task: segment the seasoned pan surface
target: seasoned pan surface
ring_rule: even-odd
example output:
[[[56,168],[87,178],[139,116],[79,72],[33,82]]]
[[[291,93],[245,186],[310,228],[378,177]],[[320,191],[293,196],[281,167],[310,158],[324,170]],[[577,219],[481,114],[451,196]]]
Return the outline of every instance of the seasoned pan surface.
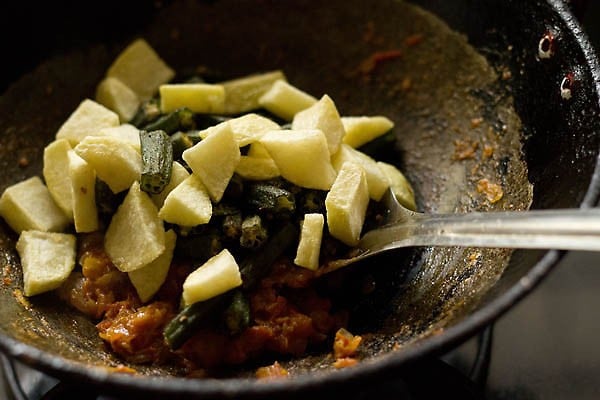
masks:
[[[107,42],[99,40],[56,54],[9,87],[0,100],[1,161],[0,189],[26,177],[40,173],[43,147],[52,140],[57,129],[83,98],[93,96],[96,85],[117,53],[135,37],[144,36],[164,59],[178,71],[202,70],[217,79],[282,68],[291,82],[316,96],[330,94],[343,115],[382,114],[394,119],[398,145],[387,157],[404,170],[416,189],[419,208],[424,211],[459,212],[478,210],[517,210],[531,207],[578,206],[586,193],[597,158],[597,122],[589,125],[585,133],[573,131],[582,121],[573,118],[574,107],[587,118],[597,112],[596,89],[590,85],[585,56],[578,55],[577,88],[590,92],[569,102],[559,96],[564,67],[552,60],[545,65],[537,57],[539,38],[546,24],[562,27],[562,43],[578,42],[569,37],[568,27],[545,2],[531,7],[543,19],[538,27],[516,18],[519,28],[507,33],[473,23],[465,2],[450,12],[443,2],[423,2],[422,6],[392,0],[376,2],[246,1],[174,2],[157,9],[142,28]],[[404,360],[452,345],[507,308],[508,302],[494,308],[494,300],[506,293],[544,256],[544,252],[517,252],[511,261],[511,251],[495,249],[412,249],[391,253],[340,274],[350,287],[365,283],[372,289],[356,302],[350,329],[365,339],[361,352],[362,363],[352,371],[335,371],[326,348],[296,360],[279,360],[294,377],[258,388],[251,378],[255,365],[230,372],[217,382],[146,378],[110,373],[123,363],[105,350],[92,323],[63,305],[53,293],[29,299],[22,297],[20,269],[14,246],[16,238],[5,225],[1,225],[2,255],[0,342],[6,352],[59,376],[83,378],[97,384],[105,383],[139,392],[149,390],[168,393],[223,394],[249,394],[312,386],[378,370],[378,365],[401,365]],[[554,192],[564,184],[551,181],[554,160],[548,154],[562,154],[558,159],[583,175],[561,198]],[[473,11],[485,22],[494,7],[507,14],[519,7],[518,2],[489,2]],[[164,376],[179,374],[176,369],[132,365],[141,375]],[[535,88],[549,96],[547,105],[526,97]],[[475,322],[472,315],[484,306],[485,315]],[[435,10],[452,24],[452,28],[427,9]],[[548,124],[547,118],[565,118]],[[467,37],[453,28],[475,35]],[[550,143],[559,136],[560,146]]]

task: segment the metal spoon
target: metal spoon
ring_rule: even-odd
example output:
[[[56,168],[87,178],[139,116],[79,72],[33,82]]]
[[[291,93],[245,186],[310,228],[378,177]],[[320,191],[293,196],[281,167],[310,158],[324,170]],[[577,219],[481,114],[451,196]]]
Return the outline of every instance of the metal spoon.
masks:
[[[381,226],[364,234],[350,258],[331,261],[319,272],[327,273],[391,249],[413,246],[454,246],[500,248],[556,249],[567,250],[600,251],[600,209],[559,209],[491,212],[475,212],[451,214],[430,214],[414,212],[406,208],[399,203],[391,190],[388,190],[382,199],[388,211]]]

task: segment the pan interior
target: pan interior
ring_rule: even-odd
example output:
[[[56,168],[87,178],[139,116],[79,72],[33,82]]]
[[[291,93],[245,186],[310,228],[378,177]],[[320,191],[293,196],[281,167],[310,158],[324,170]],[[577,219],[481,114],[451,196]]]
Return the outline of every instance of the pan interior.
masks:
[[[317,97],[329,93],[343,115],[386,115],[396,123],[397,147],[385,156],[401,168],[414,185],[420,210],[431,212],[454,212],[527,209],[531,204],[533,193],[522,148],[524,130],[509,89],[514,79],[508,66],[490,62],[461,35],[425,9],[402,1],[260,2],[226,0],[215,2],[178,1],[159,7],[139,33],[127,34],[112,42],[95,42],[51,57],[11,86],[0,99],[0,164],[0,190],[24,178],[41,173],[42,148],[52,140],[57,129],[84,97],[93,97],[95,87],[118,52],[135,37],[143,36],[172,67],[179,71],[203,70],[225,78],[282,68],[290,82]],[[390,351],[402,351],[405,347],[428,336],[440,334],[470,313],[501,277],[510,260],[511,251],[495,249],[431,248],[396,251],[342,273],[349,286],[367,282],[371,290],[357,300],[350,329],[365,338],[360,357],[370,360]],[[16,237],[4,223],[0,227],[1,306],[0,334],[79,363],[110,368],[124,364],[105,350],[92,322],[64,306],[53,293],[27,299],[22,295],[20,266],[14,248]],[[297,359],[280,361],[292,374],[332,368],[328,351],[322,351]],[[142,374],[177,374],[176,370],[164,367],[131,365]],[[234,372],[239,376],[252,375],[251,367]]]

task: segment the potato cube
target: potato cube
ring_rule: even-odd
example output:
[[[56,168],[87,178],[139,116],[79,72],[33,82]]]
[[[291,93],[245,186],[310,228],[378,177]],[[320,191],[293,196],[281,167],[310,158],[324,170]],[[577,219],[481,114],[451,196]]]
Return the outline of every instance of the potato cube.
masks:
[[[280,176],[279,170],[273,159],[269,158],[265,158],[248,156],[241,156],[240,161],[235,170],[236,173],[243,178],[249,180],[268,180]]]
[[[174,189],[187,178],[190,174],[185,167],[175,160],[172,165],[171,178],[169,182],[163,189],[160,193],[156,194],[151,194],[151,198],[159,210],[163,205],[166,198],[170,192]]]
[[[283,72],[279,70],[263,73],[250,75],[226,81],[220,83],[224,86],[225,92],[225,114],[238,114],[254,110],[260,108],[259,99],[266,91],[270,89],[274,82],[281,79],[285,79]]]
[[[346,144],[342,144],[339,151],[332,158],[332,163],[337,172],[339,171],[344,163],[349,161],[359,163],[364,169],[366,174],[370,198],[376,201],[379,201],[389,186],[389,180],[380,168],[376,160]]]
[[[133,118],[139,107],[141,102],[136,93],[130,88],[118,79],[114,77],[105,77],[96,88],[95,100],[99,103],[118,114],[121,122],[125,122],[129,121]]]
[[[132,183],[140,179],[142,168],[141,153],[125,139],[118,138],[113,136],[88,136],[77,145],[74,150],[77,154],[91,165],[96,171],[98,178],[105,182],[114,193],[118,193],[131,187]]]
[[[354,148],[357,148],[386,133],[394,127],[393,121],[383,116],[350,116],[341,118],[345,131],[345,135],[343,138],[343,142]]]
[[[404,206],[411,210],[416,211],[416,204],[413,187],[401,171],[394,165],[379,161],[378,164],[381,170],[389,181],[390,187],[399,202]]]
[[[324,225],[324,216],[319,213],[311,213],[309,214],[305,214],[301,230],[300,238],[294,263],[299,266],[314,270],[318,269],[319,265],[319,261]]]
[[[56,289],[67,279],[75,267],[76,249],[76,237],[70,234],[29,230],[21,232],[15,248],[20,256],[23,273],[24,296],[33,296]]]
[[[161,105],[160,106],[163,113],[172,112],[179,108],[185,107],[196,113],[203,113],[208,114],[213,113],[218,114],[222,114],[224,110],[225,98],[225,93],[223,85],[198,83],[180,83],[176,84],[164,84],[159,87]]]
[[[175,76],[175,72],[165,63],[151,46],[143,39],[137,39],[125,48],[112,63],[107,72],[107,77],[113,77],[118,79],[135,92],[141,101],[151,98],[157,91],[160,85],[167,83]]]
[[[52,197],[56,204],[72,222],[73,218],[72,189],[71,180],[69,174],[65,173],[69,166],[69,159],[68,155],[72,148],[67,139],[57,139],[46,146],[44,150],[43,159],[43,176],[47,187]]]
[[[310,107],[297,113],[293,118],[292,127],[293,130],[318,129],[322,131],[326,137],[330,155],[334,155],[338,150],[345,133],[344,127],[335,104],[328,95],[324,95],[319,101]]]
[[[196,270],[189,274],[183,284],[183,300],[186,305],[192,304],[199,301],[203,301],[228,291],[242,284],[241,274],[237,263],[234,258],[228,250],[224,249],[218,254],[214,256]]]
[[[272,158],[269,153],[265,146],[261,143],[259,142],[253,142],[249,147],[247,154],[248,156],[256,158],[265,158],[272,159]]]
[[[140,141],[140,130],[132,124],[125,123],[115,127],[104,128],[98,131],[97,136],[111,136],[126,141],[137,150],[140,151],[141,146]]]
[[[158,214],[158,210],[147,193],[142,191],[137,180],[132,185],[123,202],[113,216],[106,232],[104,242],[105,249],[111,260],[121,272],[130,272],[149,264],[165,251],[165,233],[163,223]]]
[[[270,131],[280,129],[279,124],[265,117],[253,113],[249,113],[237,118],[233,118],[229,120],[208,128],[200,132],[200,136],[204,139],[211,134],[218,131],[222,128],[220,124],[229,124],[235,138],[238,143],[239,147],[243,147],[259,140],[262,135]]]
[[[84,99],[76,109],[61,126],[56,134],[56,139],[67,139],[73,147],[87,136],[96,134],[100,129],[108,127],[118,126],[120,122],[118,114],[110,110],[104,106],[90,99]]]
[[[268,111],[281,118],[288,121],[292,121],[294,117],[297,113],[310,107],[316,103],[317,99],[311,95],[295,87],[284,80],[277,80],[265,94],[259,98],[259,104]]]
[[[95,196],[96,173],[93,167],[71,150],[68,154],[69,160],[68,173],[71,183],[72,202],[73,206],[74,223],[76,232],[92,232],[97,230],[99,226],[98,221],[98,214],[96,206]]]
[[[342,166],[334,183],[325,200],[328,227],[331,235],[349,246],[353,246],[358,243],[364,222],[369,201],[369,195],[366,175],[363,168],[360,164],[352,162],[346,162]]]
[[[183,152],[182,157],[193,171],[201,180],[207,189],[211,199],[215,202],[220,201],[239,162],[241,156],[239,148],[229,124],[219,124],[220,128],[192,147]]]
[[[49,231],[58,232],[63,231],[70,223],[69,219],[56,204],[52,198],[48,189],[39,177],[34,176],[25,180],[12,185],[5,189],[0,199],[0,214],[11,228],[17,233],[27,230]]]
[[[319,130],[279,130],[267,133],[260,139],[260,143],[265,146],[280,171],[282,177],[299,186],[313,189],[328,190],[335,179],[336,173],[331,163],[327,142],[324,134]]]
[[[128,273],[129,278],[142,302],[146,303],[155,295],[165,281],[171,264],[176,243],[177,235],[172,229],[165,233],[165,248],[164,252],[148,265]]]
[[[165,221],[171,223],[186,227],[193,227],[199,225],[208,223],[212,214],[212,204],[206,188],[200,179],[196,175],[192,174],[170,192],[166,198],[162,207],[159,212],[159,217]]]

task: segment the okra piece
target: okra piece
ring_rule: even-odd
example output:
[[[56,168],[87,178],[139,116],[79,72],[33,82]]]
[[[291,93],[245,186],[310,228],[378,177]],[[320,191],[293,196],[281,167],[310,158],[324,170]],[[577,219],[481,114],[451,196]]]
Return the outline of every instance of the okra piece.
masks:
[[[225,310],[224,315],[225,324],[229,330],[231,334],[235,334],[239,333],[248,327],[251,321],[251,313],[249,300],[245,294],[240,290],[235,290],[231,298],[231,301]]]
[[[148,193],[155,194],[160,193],[169,182],[171,178],[173,159],[173,147],[168,135],[163,130],[151,131],[141,130],[140,136],[142,163],[141,188]]]
[[[204,262],[213,256],[219,253],[224,248],[222,240],[221,233],[216,229],[211,227],[211,228],[204,232],[196,234],[191,234],[187,236],[181,235],[178,238],[176,246],[176,252],[181,255],[190,258],[196,262]]]
[[[176,350],[182,346],[196,331],[204,323],[210,321],[232,303],[233,297],[236,291],[232,290],[204,301],[194,303],[186,307],[172,320],[168,323],[163,331],[163,335],[167,344],[171,349]],[[260,279],[268,274],[274,262],[292,245],[298,240],[298,230],[294,223],[288,222],[268,241],[260,252],[254,253],[246,258],[240,266],[243,283],[242,289],[236,290],[249,290],[256,286]],[[233,307],[239,308],[239,304]]]
[[[180,160],[182,157],[182,153],[189,148],[191,148],[194,144],[193,140],[184,132],[179,131],[171,135],[170,138],[172,144],[173,150],[173,160]]]
[[[228,120],[232,118],[231,117],[209,114],[197,114],[196,117],[196,129],[203,130]]]
[[[240,208],[237,207],[228,203],[222,201],[213,205],[213,208],[212,215],[216,217],[222,217],[230,215],[238,214],[242,213],[241,212]]]
[[[154,98],[145,101],[141,104],[133,118],[128,122],[131,124],[139,128],[152,122],[161,116],[160,103],[158,99]]]
[[[194,118],[194,113],[188,108],[183,107],[164,115],[143,127],[144,130],[148,131],[163,130],[169,135],[174,133],[177,131],[185,131],[195,129],[196,125]]]
[[[201,325],[221,311],[227,306],[231,298],[232,292],[225,293],[207,300],[194,303],[186,307],[166,325],[163,331],[164,338],[167,344],[171,349],[176,350],[182,346],[196,331]]]
[[[248,249],[255,250],[261,247],[265,243],[268,238],[268,230],[264,225],[260,216],[256,215],[245,217],[241,224],[241,235],[239,241],[241,246]]]
[[[270,235],[270,238],[260,250],[251,254],[244,259],[240,266],[240,272],[242,276],[243,288],[247,290],[254,288],[259,281],[269,273],[273,264],[280,257],[293,245],[297,243],[299,233],[296,224],[291,222],[287,222],[278,230]]]
[[[318,190],[308,189],[304,189],[299,195],[298,208],[302,214],[319,213],[326,214],[325,199],[327,192]]]
[[[290,215],[294,213],[296,208],[295,196],[289,191],[271,184],[260,183],[256,183],[249,186],[246,198],[246,204],[253,210],[259,213],[271,216],[277,216]]]
[[[241,237],[242,231],[242,217],[240,213],[225,215],[223,219],[222,226],[223,233],[226,238],[230,239],[237,240]]]

